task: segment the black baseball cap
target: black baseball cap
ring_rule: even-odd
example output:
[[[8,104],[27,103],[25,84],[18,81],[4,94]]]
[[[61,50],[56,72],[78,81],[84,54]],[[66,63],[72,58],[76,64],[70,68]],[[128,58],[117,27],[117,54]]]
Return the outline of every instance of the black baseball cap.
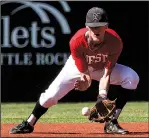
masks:
[[[104,9],[98,7],[94,7],[90,9],[87,13],[86,17],[86,21],[85,25],[89,27],[95,27],[104,26],[108,24],[108,20],[107,15]]]

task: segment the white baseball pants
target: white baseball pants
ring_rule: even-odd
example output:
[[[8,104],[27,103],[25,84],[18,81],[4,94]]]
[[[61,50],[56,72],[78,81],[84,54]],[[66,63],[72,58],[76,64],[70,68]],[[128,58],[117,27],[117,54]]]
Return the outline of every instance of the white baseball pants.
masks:
[[[61,71],[45,92],[40,95],[39,101],[41,105],[42,106],[46,108],[50,107],[53,105],[57,104],[58,101],[74,88],[74,84],[76,80],[80,78],[80,73],[75,64],[75,62],[72,57],[73,56],[70,56]],[[116,64],[112,71],[110,80],[110,84],[119,85],[124,88],[127,89],[132,89],[130,90],[136,89],[139,82],[139,77],[135,71],[129,67],[120,64]],[[92,71],[94,72],[90,72],[90,74],[93,80],[95,80],[99,81],[100,79],[103,75],[104,71]]]

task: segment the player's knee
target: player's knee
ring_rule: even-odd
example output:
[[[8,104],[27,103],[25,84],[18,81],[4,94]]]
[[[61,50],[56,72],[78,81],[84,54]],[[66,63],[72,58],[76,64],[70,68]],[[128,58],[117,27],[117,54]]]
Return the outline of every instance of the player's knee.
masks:
[[[136,89],[138,85],[139,81],[139,77],[137,73],[134,71],[133,76],[132,83],[133,87],[132,85],[133,89]]]
[[[48,97],[43,94],[45,93],[42,93],[40,99],[39,99],[41,106],[46,107],[44,108],[48,108],[52,106],[57,104],[58,101],[56,97],[54,96],[52,96]]]
[[[122,84],[122,87],[128,89],[132,89],[133,90],[137,88],[139,81],[139,77],[137,73],[133,70],[132,69],[128,72],[127,73],[125,76],[125,78]]]

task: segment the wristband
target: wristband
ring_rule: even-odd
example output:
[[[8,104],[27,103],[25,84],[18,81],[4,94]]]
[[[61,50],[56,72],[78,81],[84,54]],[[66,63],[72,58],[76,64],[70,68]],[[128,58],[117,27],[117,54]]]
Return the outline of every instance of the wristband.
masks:
[[[99,89],[99,96],[103,98],[106,98],[107,96],[107,91],[104,89]]]

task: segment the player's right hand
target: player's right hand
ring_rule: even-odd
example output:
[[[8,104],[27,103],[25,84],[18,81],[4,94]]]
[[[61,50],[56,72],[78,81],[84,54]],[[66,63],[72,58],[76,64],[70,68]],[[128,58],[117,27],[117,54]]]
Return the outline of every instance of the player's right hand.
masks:
[[[88,89],[89,85],[89,83],[86,76],[87,75],[83,75],[82,79],[80,80],[76,80],[76,83],[75,81],[74,86],[75,90],[84,91]]]

